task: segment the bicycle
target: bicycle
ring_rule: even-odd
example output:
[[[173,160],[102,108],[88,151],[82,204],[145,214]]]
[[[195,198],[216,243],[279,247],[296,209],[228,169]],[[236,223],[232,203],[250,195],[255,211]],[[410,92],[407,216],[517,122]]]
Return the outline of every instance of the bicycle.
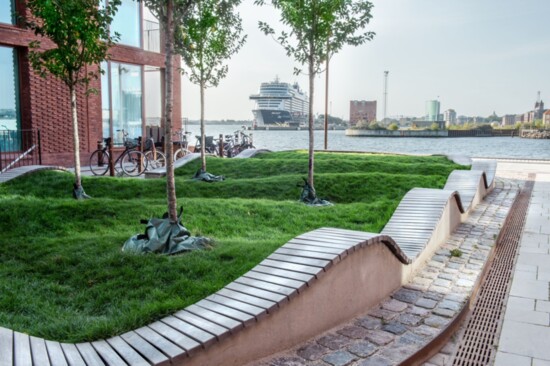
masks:
[[[179,146],[174,153],[174,161],[175,161],[182,158],[191,153],[191,152],[188,148],[188,142],[187,135],[191,133],[190,132],[186,132],[183,130],[179,130],[174,133],[174,136],[178,136],[179,140],[176,142]]]
[[[147,169],[148,165],[148,161],[145,155],[137,149],[140,144],[140,139],[131,139],[127,138],[128,134],[123,131],[123,142],[125,149],[116,160],[113,164],[118,176],[121,170],[125,174],[131,176],[138,176],[144,173]],[[107,150],[113,138],[104,138],[104,146],[100,149],[95,150],[90,157],[90,168],[93,174],[97,176],[106,174],[109,169],[110,156]],[[120,164],[120,171],[116,168]]]
[[[256,149],[252,142],[252,134],[247,134],[244,132],[246,128],[244,125],[241,129],[234,132],[234,138],[232,138],[234,145],[230,153],[230,157],[236,156],[241,152],[247,149]]]
[[[218,153],[218,149],[214,141],[214,140],[213,136],[205,136],[205,153],[212,154],[216,154]],[[196,136],[196,141],[194,149],[195,152],[199,152],[201,149],[201,136]]]
[[[146,140],[144,154],[148,162],[147,166],[147,170],[153,170],[162,167],[166,166],[166,158],[165,154],[157,149],[154,142],[153,138],[150,137]]]

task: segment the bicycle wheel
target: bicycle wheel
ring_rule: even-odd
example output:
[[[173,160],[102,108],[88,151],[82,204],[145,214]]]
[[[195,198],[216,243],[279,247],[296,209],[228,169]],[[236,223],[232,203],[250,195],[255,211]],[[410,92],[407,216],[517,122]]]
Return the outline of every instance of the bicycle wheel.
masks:
[[[181,148],[177,150],[176,151],[174,154],[174,161],[175,161],[182,158],[191,153],[188,149],[184,148]]]
[[[130,176],[138,176],[142,174],[147,170],[148,162],[146,158],[143,153],[137,150],[132,150],[124,153],[120,160],[120,164],[122,171],[126,174]],[[140,167],[141,163],[142,165],[141,170]]]
[[[105,175],[109,168],[109,156],[108,152],[100,150],[95,150],[91,155],[89,164],[91,172],[96,176]]]
[[[165,154],[159,151],[156,151],[156,159],[155,159],[153,151],[148,151],[144,154],[148,162],[147,168],[148,170],[152,170],[157,168],[164,167],[166,164],[166,159]]]

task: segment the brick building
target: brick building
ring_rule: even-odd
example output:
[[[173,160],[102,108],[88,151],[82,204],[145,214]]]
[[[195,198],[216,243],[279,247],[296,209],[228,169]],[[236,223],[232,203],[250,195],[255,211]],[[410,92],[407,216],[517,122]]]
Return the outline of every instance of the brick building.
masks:
[[[111,31],[121,34],[119,43],[110,50],[110,60],[101,64],[106,73],[90,84],[100,93],[86,96],[84,88],[80,87],[77,100],[81,157],[82,164],[88,164],[89,155],[103,138],[112,136],[115,142],[122,142],[122,130],[126,130],[131,138],[149,134],[150,127],[160,126],[163,109],[164,54],[160,53],[162,38],[158,22],[142,3],[131,0],[123,0],[111,25]],[[27,14],[24,1],[4,0],[0,9],[0,74],[2,78],[0,85],[0,130],[40,130],[41,138],[42,163],[73,166],[71,116],[69,92],[64,83],[52,77],[42,78],[33,71],[28,60],[28,43],[38,38],[33,33],[19,25],[13,13]],[[174,128],[181,127],[181,77],[174,77]],[[47,40],[41,40],[44,47],[52,46]],[[178,59],[173,65],[179,65]]]
[[[364,121],[369,122],[376,121],[377,101],[358,101],[350,101],[350,125],[355,126],[358,121]]]

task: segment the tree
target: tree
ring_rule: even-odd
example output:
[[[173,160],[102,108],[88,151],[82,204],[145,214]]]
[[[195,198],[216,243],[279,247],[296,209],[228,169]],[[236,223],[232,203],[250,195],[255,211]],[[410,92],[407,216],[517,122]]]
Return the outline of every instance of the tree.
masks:
[[[101,70],[94,66],[90,69],[85,68],[90,65],[97,65],[108,57],[108,50],[117,36],[109,34],[109,26],[121,0],[111,0],[108,5],[104,7],[100,6],[100,0],[80,0],[62,1],[40,0],[27,0],[27,6],[33,17],[25,24],[38,35],[49,38],[56,46],[45,50],[41,49],[41,41],[33,41],[29,44],[30,48],[29,57],[33,69],[42,77],[46,77],[48,73],[61,80],[69,88],[74,149],[75,179],[73,196],[78,199],[88,198],[83,189],[81,181],[80,156],[80,147],[78,131],[77,104],[76,89],[79,84],[84,84],[87,89],[90,80],[98,77]]]
[[[396,123],[392,123],[388,126],[388,130],[395,131],[399,129],[399,127]]]
[[[173,63],[174,47],[174,29],[181,27],[180,23],[189,10],[193,7],[195,0],[142,0],[149,9],[158,19],[164,33],[165,73],[165,90],[164,113],[164,134],[166,161],[166,189],[167,195],[168,217],[172,222],[177,222],[177,199],[175,185],[175,180],[173,158],[172,128],[173,112],[173,87],[174,67]]]
[[[184,19],[180,22],[181,27],[176,34],[176,52],[180,54],[189,69],[189,80],[200,87],[200,99],[201,115],[200,119],[201,133],[201,150],[202,170],[206,172],[205,135],[204,113],[205,105],[205,88],[218,86],[220,81],[227,75],[229,66],[222,64],[240,49],[246,40],[246,35],[241,37],[242,29],[242,21],[235,8],[242,0],[197,0],[194,8],[186,14]]]
[[[357,46],[371,40],[375,33],[363,30],[372,17],[371,13],[372,5],[369,1],[361,0],[271,0],[270,3],[281,12],[281,22],[290,29],[290,32],[281,31],[277,39],[284,48],[288,56],[292,56],[300,65],[307,65],[307,72],[309,79],[309,141],[308,184],[314,189],[314,117],[313,112],[314,90],[314,80],[316,75],[322,72],[321,67],[325,60],[339,51],[346,44]],[[265,22],[259,22],[260,29],[267,35],[275,35],[275,30]],[[263,5],[270,0],[255,0],[255,4]],[[295,74],[301,71],[295,68]]]

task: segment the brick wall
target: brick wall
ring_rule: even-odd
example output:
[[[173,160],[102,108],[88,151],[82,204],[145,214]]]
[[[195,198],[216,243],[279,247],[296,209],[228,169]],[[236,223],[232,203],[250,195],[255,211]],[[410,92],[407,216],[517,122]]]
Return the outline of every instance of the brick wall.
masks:
[[[65,166],[74,166],[73,147],[73,139],[69,90],[63,82],[50,76],[43,78],[36,74],[30,66],[28,58],[28,43],[37,38],[33,33],[15,26],[0,24],[0,45],[16,47],[19,59],[20,107],[22,128],[29,128],[40,129],[42,138],[43,164],[59,164]],[[91,81],[90,87],[98,90],[99,94],[86,95],[84,86],[79,86],[77,90],[77,102],[80,144],[81,164],[87,165],[90,153],[97,148],[97,143],[102,137],[101,84],[99,79]],[[131,47],[116,45],[110,51],[112,61],[155,66],[164,68],[164,55],[145,51]],[[181,79],[175,65],[174,92],[174,129],[181,128]],[[46,40],[42,43],[45,48],[52,47],[51,43]],[[174,64],[179,65],[181,60],[177,57]],[[98,66],[89,66],[89,72]]]

